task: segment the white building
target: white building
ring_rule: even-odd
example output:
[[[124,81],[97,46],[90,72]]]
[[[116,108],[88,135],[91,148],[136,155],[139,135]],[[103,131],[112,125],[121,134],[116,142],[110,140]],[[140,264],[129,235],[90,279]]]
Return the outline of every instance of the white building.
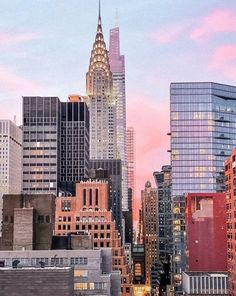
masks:
[[[2,220],[2,209],[3,205],[2,200],[2,196],[5,194],[18,194],[21,192],[22,178],[22,132],[21,128],[9,120],[0,120],[0,223]]]

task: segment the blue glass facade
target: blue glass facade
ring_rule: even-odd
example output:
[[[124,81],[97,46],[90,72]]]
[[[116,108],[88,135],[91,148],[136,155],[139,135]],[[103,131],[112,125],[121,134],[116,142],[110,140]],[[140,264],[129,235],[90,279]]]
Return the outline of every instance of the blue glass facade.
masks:
[[[185,244],[184,205],[184,194],[194,192],[217,192],[224,191],[223,168],[225,158],[231,154],[231,150],[236,146],[236,87],[209,82],[195,83],[172,83],[170,89],[171,142],[172,187],[173,234],[173,262],[174,278],[177,285],[181,283],[181,273],[185,268]]]

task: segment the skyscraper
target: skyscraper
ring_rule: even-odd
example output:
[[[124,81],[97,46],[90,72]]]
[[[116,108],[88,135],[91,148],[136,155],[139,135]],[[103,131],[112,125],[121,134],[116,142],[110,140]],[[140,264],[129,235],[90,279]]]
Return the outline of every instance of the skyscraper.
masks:
[[[110,68],[112,73],[113,87],[113,95],[115,99],[116,105],[116,126],[117,148],[117,158],[122,159],[122,202],[123,210],[128,210],[128,182],[127,169],[126,132],[126,100],[125,77],[125,60],[124,55],[120,55],[120,46],[119,27],[116,27],[110,30],[109,56]]]
[[[89,115],[88,108],[85,102],[80,101],[83,100],[78,96],[72,95],[74,96],[69,96],[69,102],[61,102],[61,133],[60,166],[60,183],[59,185],[60,191],[69,192],[73,195],[75,194],[75,186],[76,182],[88,177],[89,173]]]
[[[116,103],[113,95],[112,74],[110,68],[108,53],[104,39],[101,22],[100,5],[99,8],[99,13],[97,29],[95,40],[91,53],[89,69],[86,75],[86,80],[87,102],[90,113],[90,159],[112,159],[117,158],[116,131]]]
[[[57,187],[60,176],[60,112],[61,108],[59,99],[56,97],[23,97],[23,192],[28,194],[39,193],[50,193],[57,194]]]
[[[151,184],[148,180],[145,185],[145,189],[141,191],[142,205],[143,224],[144,244],[145,260],[146,282],[147,286],[151,284],[151,269],[153,265],[158,262],[158,255],[157,248],[158,250],[157,241],[157,190],[151,187]]]
[[[158,200],[157,201],[158,205],[157,209],[157,213],[158,225],[157,223],[158,231],[158,256],[160,261],[167,261],[172,253],[172,221],[171,198],[171,165],[162,166],[162,170],[159,172],[157,171],[153,173],[157,188],[157,196]]]
[[[2,211],[3,203],[2,196],[5,194],[16,194],[21,192],[22,184],[22,130],[12,122],[9,120],[0,120],[0,226],[2,221]],[[1,226],[0,228],[0,234],[1,232]]]
[[[81,101],[80,97],[74,96],[67,102],[61,102],[57,97],[23,97],[23,159],[23,192],[28,194],[37,193],[52,193],[56,195],[59,190],[64,193],[75,193],[75,183],[85,177],[88,177],[89,163],[89,115],[86,103]]]
[[[185,268],[185,234],[184,215],[185,201],[184,194],[189,193],[220,192],[224,190],[223,165],[225,157],[230,155],[232,149],[236,144],[236,87],[208,82],[194,83],[172,83],[170,88],[171,118],[171,153],[172,179],[173,221],[173,227],[174,244],[173,257],[175,282],[181,283],[181,273]]]

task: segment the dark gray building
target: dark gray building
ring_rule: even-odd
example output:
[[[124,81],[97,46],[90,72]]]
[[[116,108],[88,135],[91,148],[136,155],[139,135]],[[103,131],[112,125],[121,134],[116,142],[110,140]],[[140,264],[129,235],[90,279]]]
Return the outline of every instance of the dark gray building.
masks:
[[[109,207],[112,211],[113,219],[115,219],[117,228],[119,230],[121,237],[123,237],[122,222],[122,179],[121,164],[121,160],[115,159],[108,159],[106,160],[100,159],[98,160],[90,160],[90,163],[91,169],[97,170],[101,169],[105,171],[107,171],[110,186],[109,201]]]
[[[58,195],[59,190],[60,192],[74,194],[75,182],[83,178],[88,176],[89,164],[89,115],[87,105],[83,102],[79,96],[70,97],[68,102],[60,102],[59,98],[55,97],[23,97],[23,192],[28,194],[37,193],[51,193]]]
[[[0,284],[1,296],[16,296],[20,295],[29,296],[42,296],[40,295],[49,296],[74,296],[74,269],[71,267],[48,267],[42,268],[38,267],[18,268],[10,268],[0,268]]]
[[[2,239],[0,247],[1,250],[46,250],[51,248],[52,238],[54,229],[55,215],[55,196],[51,194],[23,194],[17,195],[3,195],[3,211],[2,234]]]
[[[60,171],[59,167],[60,161],[59,157],[60,157],[60,100],[56,97],[23,97],[23,192],[28,194],[35,193],[50,193],[57,194],[57,185],[60,177],[59,175]]]
[[[74,197],[75,193],[75,186],[76,182],[88,177],[89,173],[89,112],[87,106],[85,102],[77,101],[70,101],[66,102],[61,102],[61,144],[60,151],[61,155],[60,160],[61,165],[60,168],[60,175],[59,190],[65,192],[70,192]]]
[[[158,253],[159,261],[166,261],[172,253],[172,220],[171,197],[171,165],[166,165],[162,166],[162,170],[159,172],[157,171],[153,173],[157,188],[158,208],[157,212],[158,218],[158,225],[157,223],[158,231]]]

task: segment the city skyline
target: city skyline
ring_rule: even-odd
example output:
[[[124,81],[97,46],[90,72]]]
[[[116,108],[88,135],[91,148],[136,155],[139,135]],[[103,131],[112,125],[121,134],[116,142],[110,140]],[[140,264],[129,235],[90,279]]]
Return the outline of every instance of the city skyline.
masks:
[[[169,162],[169,156],[166,151],[169,147],[169,140],[166,134],[169,130],[169,85],[171,81],[212,81],[230,84],[235,84],[236,71],[233,63],[236,57],[236,46],[232,40],[235,35],[236,13],[236,3],[227,0],[227,4],[215,0],[211,0],[206,3],[195,3],[193,11],[191,1],[183,0],[179,6],[173,6],[171,1],[128,1],[110,1],[102,0],[102,13],[103,29],[107,47],[109,43],[109,31],[116,23],[115,11],[118,7],[121,45],[121,51],[126,57],[127,117],[127,126],[134,126],[136,131],[137,173],[137,197],[140,198],[140,190],[148,178],[153,182],[152,175],[153,171],[161,169],[161,164]],[[1,94],[0,98],[2,106],[0,113],[1,118],[7,118],[12,120],[15,113],[18,118],[17,122],[21,124],[21,96],[34,95],[58,96],[61,100],[65,100],[70,93],[76,93],[85,94],[85,81],[84,76],[88,67],[90,51],[94,38],[96,27],[98,1],[71,1],[70,6],[60,1],[50,1],[32,3],[28,0],[23,4],[16,0],[9,2],[2,0],[2,7],[4,14],[1,20],[0,39],[0,81]]]

